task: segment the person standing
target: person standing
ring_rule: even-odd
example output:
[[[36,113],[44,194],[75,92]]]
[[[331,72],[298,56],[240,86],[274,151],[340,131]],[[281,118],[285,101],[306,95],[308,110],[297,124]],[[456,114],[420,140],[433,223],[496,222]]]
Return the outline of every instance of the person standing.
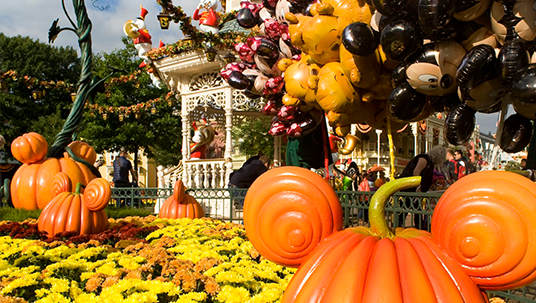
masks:
[[[447,148],[447,152],[446,157],[447,158],[440,169],[439,170],[445,177],[447,184],[447,186],[453,183],[458,179],[456,174],[455,172],[456,160],[455,160],[453,151],[449,148]]]
[[[262,174],[267,171],[270,163],[269,157],[265,155],[258,155],[252,157],[248,159],[238,171],[232,173],[230,177],[230,185],[239,188],[249,188],[256,179]]]
[[[454,158],[456,162],[455,167],[455,172],[457,181],[458,180],[466,175],[467,175],[467,166],[468,162],[467,161],[463,155],[463,152],[459,149],[458,149],[454,151]]]
[[[138,183],[138,180],[131,163],[126,157],[127,153],[125,148],[121,148],[118,157],[114,160],[113,165],[114,172],[113,177],[114,187],[119,188],[128,188],[133,187],[129,180],[129,171],[132,176],[133,182]]]
[[[433,182],[433,177],[434,167],[441,167],[447,158],[447,151],[445,147],[439,146],[435,146],[427,154],[420,154],[411,159],[404,169],[399,178],[414,176],[421,176],[421,183],[418,187],[402,190],[405,192],[427,192],[430,188]],[[427,222],[425,215],[415,214],[414,217],[415,228],[427,229]],[[405,206],[409,209],[413,204],[413,209],[417,210],[421,209],[420,200],[416,198],[412,204],[411,199],[405,198]],[[399,215],[399,225],[404,226],[406,215],[406,213],[402,212]]]

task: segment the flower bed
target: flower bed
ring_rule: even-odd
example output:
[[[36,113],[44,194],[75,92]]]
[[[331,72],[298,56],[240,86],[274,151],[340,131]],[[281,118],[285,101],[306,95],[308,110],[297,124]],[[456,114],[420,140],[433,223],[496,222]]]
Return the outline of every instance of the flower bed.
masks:
[[[110,219],[111,226],[105,233],[89,236],[76,236],[71,233],[58,234],[54,239],[48,239],[37,230],[35,219],[21,223],[0,222],[0,302],[210,302],[278,302],[295,270],[277,265],[262,258],[247,239],[243,226],[209,219],[191,219],[164,220],[151,216],[146,218]]]

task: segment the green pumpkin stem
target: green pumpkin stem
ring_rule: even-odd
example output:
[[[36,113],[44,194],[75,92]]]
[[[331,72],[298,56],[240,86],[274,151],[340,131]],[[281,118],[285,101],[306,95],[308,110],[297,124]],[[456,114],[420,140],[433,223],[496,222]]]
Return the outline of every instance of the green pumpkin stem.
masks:
[[[75,194],[77,194],[77,195],[81,193],[81,189],[87,187],[82,184],[83,183],[78,182],[75,189]]]
[[[385,207],[391,196],[398,191],[409,188],[417,187],[421,181],[421,176],[413,176],[415,177],[410,177],[393,180],[384,184],[384,185],[380,187],[372,197],[369,208],[369,212],[370,228],[373,233],[383,238],[391,238],[395,236],[389,228],[385,216]]]

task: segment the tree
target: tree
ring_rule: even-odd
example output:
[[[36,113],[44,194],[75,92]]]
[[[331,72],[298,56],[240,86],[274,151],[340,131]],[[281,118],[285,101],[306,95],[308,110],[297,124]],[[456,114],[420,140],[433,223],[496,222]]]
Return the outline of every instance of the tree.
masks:
[[[232,132],[233,138],[247,138],[247,140],[238,140],[235,145],[239,149],[241,153],[247,157],[255,155],[259,152],[262,152],[269,157],[273,157],[274,151],[274,141],[272,136],[267,133],[271,126],[270,117],[262,116],[260,119],[246,120],[239,126],[233,128]],[[284,156],[284,149],[282,153]]]
[[[125,48],[116,50],[108,54],[101,54],[95,56],[94,69],[96,75],[102,78],[109,73],[109,67],[124,70],[122,74],[106,81],[106,91],[95,98],[94,104],[90,104],[84,114],[84,122],[79,130],[78,135],[86,140],[99,152],[106,150],[117,150],[123,146],[127,151],[136,153],[141,149],[149,157],[154,159],[157,164],[168,165],[177,165],[181,157],[181,123],[180,116],[176,113],[180,112],[176,98],[165,89],[155,87],[147,73],[139,68],[140,60],[133,45],[128,39],[124,38]]]
[[[77,53],[72,47],[53,47],[27,37],[8,37],[0,32],[0,80],[8,87],[0,92],[0,117],[1,133],[5,138],[9,145],[14,138],[30,131],[42,133],[50,144],[61,127],[66,116],[67,116],[72,103],[70,95],[72,88],[69,84],[75,84],[80,71],[80,66]],[[10,150],[8,146],[6,150]]]

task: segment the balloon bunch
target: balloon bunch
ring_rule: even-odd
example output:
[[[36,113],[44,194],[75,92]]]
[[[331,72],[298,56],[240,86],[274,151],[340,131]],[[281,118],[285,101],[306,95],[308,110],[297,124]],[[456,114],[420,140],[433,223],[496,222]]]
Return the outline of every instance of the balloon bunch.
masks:
[[[501,146],[506,146],[513,142],[526,142],[515,137],[531,135],[526,129],[527,119],[536,119],[536,65],[529,65],[536,31],[536,13],[530,0],[502,0],[495,2],[488,0],[289,0],[270,1],[266,0],[258,4],[243,1],[237,19],[239,24],[246,28],[259,26],[264,35],[252,38],[235,46],[242,62],[229,64],[222,73],[232,86],[255,96],[263,95],[268,101],[262,112],[274,116],[270,134],[277,135],[287,133],[297,121],[319,122],[324,112],[337,135],[344,136],[349,132],[351,124],[367,124],[374,128],[386,129],[388,122],[393,130],[400,129],[407,123],[424,119],[434,112],[448,111],[445,127],[446,139],[453,144],[462,144],[468,140],[474,128],[476,112],[490,113],[498,111],[511,101],[519,115],[510,119],[509,130]]]

